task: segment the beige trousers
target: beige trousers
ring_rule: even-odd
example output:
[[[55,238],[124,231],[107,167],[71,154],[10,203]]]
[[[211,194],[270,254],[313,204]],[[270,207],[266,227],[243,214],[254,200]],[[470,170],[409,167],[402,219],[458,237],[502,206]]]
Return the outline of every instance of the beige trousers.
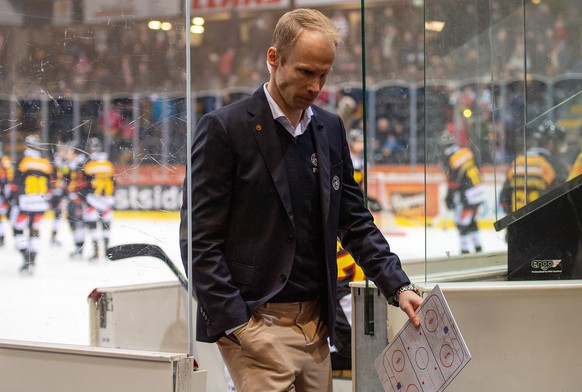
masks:
[[[317,392],[332,391],[331,361],[327,341],[327,327],[321,317],[321,308],[318,301],[308,301],[289,303],[268,303],[257,310],[238,339],[227,337],[221,338],[217,343],[223,359],[236,387],[237,392],[276,392],[280,391]]]

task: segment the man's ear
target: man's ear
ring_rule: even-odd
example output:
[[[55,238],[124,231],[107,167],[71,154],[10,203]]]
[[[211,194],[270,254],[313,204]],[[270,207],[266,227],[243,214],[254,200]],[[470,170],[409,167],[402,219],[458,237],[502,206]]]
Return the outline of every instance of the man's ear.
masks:
[[[278,51],[275,47],[270,47],[267,52],[267,62],[270,66],[271,67],[277,67],[279,64],[280,59]]]

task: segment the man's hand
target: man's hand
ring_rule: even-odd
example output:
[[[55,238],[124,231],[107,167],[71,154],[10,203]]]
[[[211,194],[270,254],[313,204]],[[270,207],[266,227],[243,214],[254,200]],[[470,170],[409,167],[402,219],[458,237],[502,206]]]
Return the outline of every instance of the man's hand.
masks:
[[[399,308],[406,313],[413,324],[417,328],[420,324],[420,320],[415,311],[419,307],[423,300],[420,296],[413,291],[409,290],[403,292],[399,294],[398,303],[399,301]]]

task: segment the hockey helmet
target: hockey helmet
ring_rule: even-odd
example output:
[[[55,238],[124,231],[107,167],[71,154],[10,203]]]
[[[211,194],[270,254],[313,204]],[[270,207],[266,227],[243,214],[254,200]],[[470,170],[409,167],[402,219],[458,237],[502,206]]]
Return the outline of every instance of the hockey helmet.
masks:
[[[566,135],[566,131],[563,127],[556,123],[550,120],[545,120],[534,130],[533,134],[534,138],[539,140],[546,139],[552,139],[560,141],[564,140]]]
[[[440,136],[439,139],[439,144],[444,147],[447,147],[455,144],[456,143],[456,139],[455,135],[447,130],[444,130]]]
[[[337,109],[338,113],[346,113],[346,114],[354,111],[357,107],[357,103],[355,99],[348,95],[345,95],[339,99],[337,106]]]
[[[354,128],[349,131],[349,140],[353,142],[360,142],[364,140],[364,135],[363,130],[362,130],[358,128]]]
[[[29,135],[24,139],[26,147],[33,150],[40,151],[42,150],[42,146],[41,141],[38,135]]]
[[[101,141],[96,137],[92,137],[88,139],[87,144],[87,149],[89,153],[93,153],[102,152],[103,149]]]

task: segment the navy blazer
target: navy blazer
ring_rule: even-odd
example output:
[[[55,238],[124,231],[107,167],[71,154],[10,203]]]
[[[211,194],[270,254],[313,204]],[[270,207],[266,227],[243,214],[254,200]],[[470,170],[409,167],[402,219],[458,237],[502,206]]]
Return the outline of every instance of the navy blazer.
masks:
[[[231,104],[203,116],[194,132],[191,153],[191,193],[184,186],[184,197],[182,209],[181,254],[187,272],[187,234],[183,229],[187,226],[186,197],[190,194],[192,206],[192,274],[191,279],[197,303],[197,341],[215,342],[228,330],[247,322],[253,312],[282,289],[290,275],[296,247],[294,220],[289,185],[275,123],[262,86],[251,97]],[[373,222],[373,217],[365,206],[361,189],[355,181],[344,127],[339,116],[312,105],[314,115],[309,125],[313,131],[318,162],[326,275],[318,278],[325,280],[327,289],[323,301],[331,334],[335,323],[336,282],[336,239],[340,237],[344,248],[351,252],[366,274],[386,297],[409,280],[401,268],[400,260],[391,250],[385,238]]]

